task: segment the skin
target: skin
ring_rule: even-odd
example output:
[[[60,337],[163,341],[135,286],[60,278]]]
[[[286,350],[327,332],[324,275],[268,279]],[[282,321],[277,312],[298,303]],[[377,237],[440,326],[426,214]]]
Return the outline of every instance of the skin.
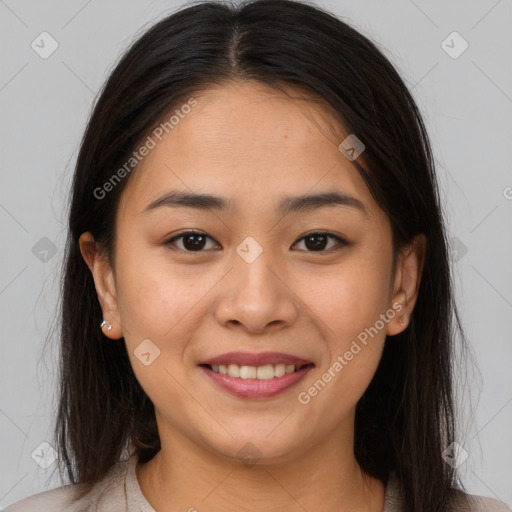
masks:
[[[254,82],[237,82],[205,90],[195,96],[199,104],[143,159],[122,193],[116,217],[116,244],[112,269],[88,232],[80,238],[81,251],[93,275],[104,316],[113,327],[103,332],[112,339],[124,338],[135,375],[155,406],[162,449],[151,461],[137,466],[136,473],[142,492],[157,511],[196,510],[304,511],[381,512],[384,505],[384,484],[361,471],[353,452],[355,407],[377,369],[386,338],[405,330],[416,300],[426,251],[423,234],[400,253],[393,273],[390,221],[375,201],[354,166],[337,147],[348,134],[337,126],[328,108],[310,99],[296,98]],[[315,366],[297,385],[275,397],[261,400],[237,398],[219,389],[197,366],[202,360],[231,351],[281,351],[312,361]],[[402,309],[307,405],[298,402],[298,392],[308,390],[365,329],[371,326],[397,302]],[[283,215],[275,209],[281,197],[338,190],[361,200],[368,214],[340,205]],[[162,207],[143,213],[146,206],[169,190],[215,194],[232,200],[233,211],[201,210],[188,207]],[[210,237],[201,252],[187,250],[182,238],[167,246],[165,241],[187,230],[201,231]],[[331,233],[352,242],[346,246],[330,238],[322,253],[307,246],[303,236],[317,231]],[[264,249],[259,258],[248,264],[235,250],[250,235]],[[161,354],[147,367],[133,353],[145,338],[157,346]],[[250,441],[261,457],[252,465],[242,464],[240,450]]]

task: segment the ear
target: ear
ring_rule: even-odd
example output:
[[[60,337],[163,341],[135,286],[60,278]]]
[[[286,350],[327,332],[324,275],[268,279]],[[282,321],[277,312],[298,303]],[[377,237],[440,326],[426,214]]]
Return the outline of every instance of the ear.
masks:
[[[109,331],[106,326],[102,328],[102,332],[108,337],[112,339],[117,339],[122,338],[123,334],[118,307],[114,273],[107,259],[101,252],[93,237],[89,232],[85,232],[80,236],[79,243],[81,253],[88,267],[92,273],[98,298],[103,312],[103,320],[106,320],[112,327]]]
[[[396,335],[406,329],[417,299],[419,289],[426,255],[426,236],[422,233],[413,238],[415,239],[403,249],[398,256],[397,260],[392,293],[391,305],[394,305],[393,309],[397,312],[395,317],[389,321],[387,325],[386,334],[390,336]]]

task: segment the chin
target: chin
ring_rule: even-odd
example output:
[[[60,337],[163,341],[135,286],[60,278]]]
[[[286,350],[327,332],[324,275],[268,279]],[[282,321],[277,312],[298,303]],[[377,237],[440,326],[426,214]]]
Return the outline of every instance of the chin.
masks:
[[[276,432],[269,434],[270,430],[261,430],[255,431],[245,430],[238,433],[231,431],[233,438],[225,438],[222,443],[217,443],[211,440],[210,448],[215,452],[231,461],[237,461],[249,467],[256,465],[260,466],[265,465],[274,465],[289,462],[296,458],[306,447],[305,439],[295,438],[285,431],[277,435]]]

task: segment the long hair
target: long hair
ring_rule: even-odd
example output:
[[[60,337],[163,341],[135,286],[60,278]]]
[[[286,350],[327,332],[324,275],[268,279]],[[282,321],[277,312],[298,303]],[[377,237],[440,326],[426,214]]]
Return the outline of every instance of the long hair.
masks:
[[[141,462],[149,461],[160,449],[154,406],[137,381],[131,367],[124,340],[110,341],[99,329],[102,313],[91,274],[79,250],[79,236],[89,230],[108,256],[113,255],[114,218],[120,195],[131,176],[125,176],[103,199],[97,193],[166,114],[199,91],[234,80],[251,80],[282,89],[294,88],[326,103],[345,129],[365,142],[365,151],[354,164],[391,223],[394,255],[421,232],[427,237],[427,248],[419,295],[407,329],[387,339],[379,368],[356,408],[354,454],[363,471],[386,482],[392,470],[398,476],[406,512],[440,512],[446,509],[451,487],[461,486],[455,469],[443,460],[442,451],[455,440],[452,354],[456,331],[463,334],[454,299],[444,223],[430,142],[417,106],[400,75],[374,43],[337,17],[315,6],[290,0],[255,0],[236,5],[210,1],[189,6],[159,21],[136,40],[115,66],[97,99],[80,146],[73,180],[61,301],[60,391],[55,436],[62,472],[66,471],[71,483],[95,484],[125,453],[130,444]]]

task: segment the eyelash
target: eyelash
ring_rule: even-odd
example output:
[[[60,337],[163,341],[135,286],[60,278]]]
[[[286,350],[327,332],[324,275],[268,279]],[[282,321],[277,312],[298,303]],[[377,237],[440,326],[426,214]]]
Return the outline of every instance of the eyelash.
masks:
[[[327,236],[328,238],[336,240],[341,247],[332,247],[318,251],[309,250],[305,250],[305,252],[316,253],[326,253],[334,250],[338,250],[342,247],[351,245],[351,243],[340,237],[329,232],[319,231],[314,231],[304,235],[293,244],[294,245],[310,236],[319,235]],[[214,240],[204,232],[186,231],[175,236],[164,242],[165,247],[166,246],[174,245],[177,240],[185,238],[191,235],[198,235],[203,236],[211,240]],[[174,248],[191,254],[196,253],[206,252],[208,251],[203,249],[196,251],[191,251],[186,249],[182,249],[175,246]]]

